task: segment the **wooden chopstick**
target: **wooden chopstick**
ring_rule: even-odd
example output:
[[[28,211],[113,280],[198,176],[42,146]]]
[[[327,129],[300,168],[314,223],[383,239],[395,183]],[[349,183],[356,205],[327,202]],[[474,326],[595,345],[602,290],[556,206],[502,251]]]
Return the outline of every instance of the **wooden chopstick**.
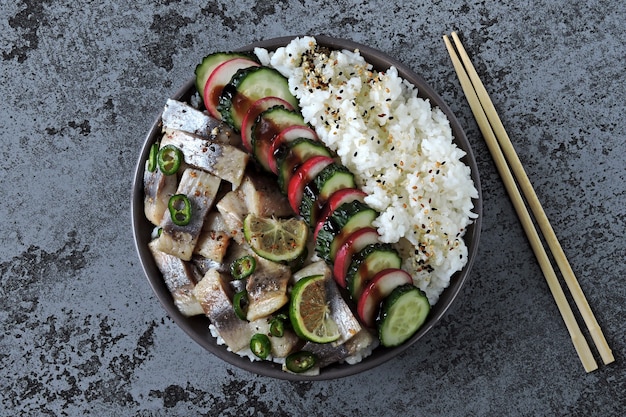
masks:
[[[613,355],[595,318],[539,201],[496,111],[457,34],[452,32],[458,56],[447,35],[443,38],[465,94],[508,192],[537,259],[569,332],[577,352],[587,373],[597,369],[597,365],[564,294],[516,183],[515,179],[522,190],[565,281],[605,364],[614,362]]]

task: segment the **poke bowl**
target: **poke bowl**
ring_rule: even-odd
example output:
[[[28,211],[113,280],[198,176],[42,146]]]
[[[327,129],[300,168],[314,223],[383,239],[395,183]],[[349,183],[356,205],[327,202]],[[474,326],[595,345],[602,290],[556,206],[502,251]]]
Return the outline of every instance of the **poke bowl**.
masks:
[[[419,76],[402,63],[377,50],[353,41],[322,36],[314,36],[316,44],[325,51],[343,51],[360,55],[373,71],[382,75],[395,69],[401,85],[416,88],[414,93],[421,104],[436,110],[445,128],[449,129],[451,145],[455,150],[456,162],[463,168],[466,182],[470,182],[473,188],[464,198],[470,202],[471,215],[452,239],[454,244],[464,247],[458,256],[463,260],[445,279],[445,283],[433,293],[428,293],[430,308],[423,322],[408,339],[397,345],[387,347],[378,343],[364,357],[352,361],[340,360],[326,365],[314,373],[285,372],[284,362],[268,360],[253,360],[249,355],[235,354],[218,335],[207,314],[193,314],[183,311],[173,297],[171,289],[165,281],[162,269],[155,259],[155,253],[151,243],[160,237],[161,229],[146,217],[145,204],[146,199],[145,178],[149,160],[156,144],[164,137],[164,122],[163,107],[154,111],[158,114],[143,142],[134,174],[131,195],[131,214],[135,245],[143,270],[153,291],[170,318],[193,340],[213,355],[234,366],[259,375],[295,381],[336,379],[356,374],[376,367],[394,358],[414,345],[437,324],[451,307],[469,276],[477,253],[482,217],[482,201],[479,174],[472,150],[462,127],[442,98]],[[268,60],[279,50],[304,37],[282,37],[249,44],[235,52],[256,53],[261,61]],[[197,79],[193,76],[169,98],[164,98],[163,103],[182,103],[207,114],[198,95]],[[380,230],[385,230],[385,223],[399,214],[391,208],[384,218],[381,213],[377,224]],[[342,297],[358,317],[356,303],[347,295],[344,288],[340,288]],[[431,232],[424,223],[407,226],[417,230],[421,235],[430,236]],[[434,268],[419,268],[421,280],[430,280]],[[412,161],[388,161],[388,166],[378,168],[392,170]],[[323,124],[318,120],[311,123],[313,130],[323,131]],[[332,149],[336,158],[349,152],[336,147]],[[419,243],[409,247],[417,253],[419,249],[427,253],[426,245],[422,247]],[[426,212],[442,209],[427,202]],[[359,149],[349,151],[355,158]],[[423,152],[427,152],[426,140],[423,145]],[[392,236],[398,230],[387,230]],[[378,111],[375,118],[385,114]],[[254,152],[249,161],[255,161]],[[438,161],[436,167],[444,167]],[[371,334],[376,336],[376,331],[372,329]],[[289,194],[286,187],[283,194]]]

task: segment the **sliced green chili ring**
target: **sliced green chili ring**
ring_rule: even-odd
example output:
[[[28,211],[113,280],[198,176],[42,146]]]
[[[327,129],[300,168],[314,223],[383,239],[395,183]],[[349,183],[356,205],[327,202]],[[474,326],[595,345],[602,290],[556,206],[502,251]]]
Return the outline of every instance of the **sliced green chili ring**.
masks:
[[[180,149],[173,145],[166,145],[160,149],[157,156],[157,160],[159,168],[164,175],[170,175],[175,174],[178,170],[180,166],[183,159],[183,155]]]
[[[153,172],[155,172],[157,168],[158,164],[157,163],[157,157],[159,150],[159,143],[155,143],[151,145],[148,162],[148,171]]]
[[[283,337],[285,328],[285,319],[284,319],[280,316],[276,316],[271,319],[269,323],[270,327],[269,331],[272,336],[277,337]]]
[[[241,257],[232,262],[230,270],[231,274],[233,278],[238,280],[246,278],[254,272],[256,268],[256,259],[250,255],[245,256]]]
[[[191,203],[187,196],[183,194],[177,194],[170,197],[168,203],[168,207],[172,221],[177,225],[182,226],[188,225],[191,220],[192,214]]]
[[[285,360],[285,364],[287,369],[292,372],[297,373],[301,373],[306,371],[310,369],[315,365],[317,361],[316,357],[313,353],[306,351],[299,351],[289,355]]]
[[[247,317],[247,311],[249,303],[247,291],[246,290],[242,290],[234,294],[233,301],[233,306],[236,316],[242,320],[247,320],[246,315]]]
[[[255,355],[261,359],[266,359],[269,355],[271,351],[271,343],[267,335],[260,333],[256,333],[258,334],[253,335],[250,341],[250,349]]]

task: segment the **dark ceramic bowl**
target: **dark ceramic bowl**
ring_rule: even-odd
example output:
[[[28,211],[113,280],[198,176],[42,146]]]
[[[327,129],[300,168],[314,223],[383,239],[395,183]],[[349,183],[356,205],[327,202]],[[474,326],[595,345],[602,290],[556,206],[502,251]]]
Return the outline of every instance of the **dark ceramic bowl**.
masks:
[[[377,348],[372,355],[355,365],[341,364],[333,365],[322,369],[319,376],[294,375],[282,371],[280,365],[265,361],[252,362],[226,350],[225,346],[218,345],[210,333],[208,319],[199,316],[190,318],[184,316],[177,310],[148,249],[148,245],[153,227],[146,219],[143,212],[143,181],[144,163],[147,158],[151,144],[159,137],[161,126],[159,116],[147,135],[140,152],[133,180],[131,201],[132,223],[136,248],[144,271],[153,290],[170,317],[194,340],[207,350],[232,365],[260,375],[290,380],[323,380],[341,378],[371,369],[395,357],[416,343],[439,322],[454,301],[468,277],[476,256],[482,216],[482,200],[477,166],[469,143],[460,124],[447,106],[438,95],[424,80],[401,63],[381,52],[366,46],[351,41],[321,36],[316,36],[318,43],[333,49],[359,49],[364,58],[378,70],[385,70],[392,65],[398,69],[399,75],[409,81],[418,88],[420,97],[429,99],[432,105],[440,108],[448,117],[453,133],[455,143],[467,153],[463,161],[470,167],[474,183],[479,192],[479,198],[474,201],[474,210],[479,216],[468,228],[465,237],[469,257],[466,267],[452,277],[450,286],[444,290],[425,323],[411,339],[401,346],[393,348]],[[282,37],[252,44],[240,49],[248,51],[257,46],[272,50],[287,44],[294,37]],[[194,93],[194,81],[192,78],[177,92],[172,96],[173,99],[188,100]]]

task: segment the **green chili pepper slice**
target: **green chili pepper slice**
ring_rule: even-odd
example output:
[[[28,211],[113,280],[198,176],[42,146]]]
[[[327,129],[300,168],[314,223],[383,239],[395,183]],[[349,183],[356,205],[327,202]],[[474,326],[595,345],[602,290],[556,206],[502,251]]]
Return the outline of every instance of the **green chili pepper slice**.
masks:
[[[280,314],[270,319],[269,323],[270,327],[270,334],[275,337],[284,337],[285,324],[286,316],[282,314]]]
[[[230,270],[231,274],[233,278],[238,280],[246,278],[254,272],[256,268],[256,259],[250,255],[245,256],[241,257],[232,262]]]
[[[249,304],[248,295],[246,290],[243,290],[236,293],[233,298],[233,306],[236,316],[242,320],[246,320],[248,304]]]
[[[269,355],[271,351],[271,343],[267,335],[260,333],[256,333],[258,334],[253,335],[250,341],[250,349],[255,355],[261,359],[266,359]]]
[[[172,221],[177,225],[182,226],[189,224],[192,214],[191,203],[187,196],[183,194],[177,194],[170,197],[168,203],[168,207]]]
[[[316,363],[316,358],[314,354],[310,352],[306,351],[300,351],[290,354],[285,360],[285,364],[288,370],[295,373],[301,373],[306,371],[312,368]]]
[[[173,145],[166,145],[160,149],[157,156],[157,160],[159,168],[164,175],[170,175],[175,174],[178,170],[180,166],[183,159],[183,155],[180,149]]]
[[[157,162],[157,157],[159,150],[159,143],[155,143],[151,145],[148,162],[148,171],[151,172],[155,172],[157,168],[158,163]]]

